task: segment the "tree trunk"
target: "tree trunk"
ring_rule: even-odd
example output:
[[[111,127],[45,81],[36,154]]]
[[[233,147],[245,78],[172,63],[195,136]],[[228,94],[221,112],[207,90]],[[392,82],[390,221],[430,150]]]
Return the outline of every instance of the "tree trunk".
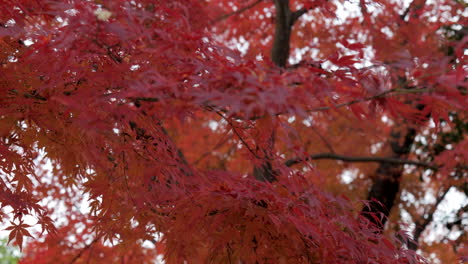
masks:
[[[381,162],[375,173],[375,178],[368,195],[369,204],[363,208],[361,214],[366,217],[369,221],[377,226],[382,231],[384,227],[400,188],[400,182],[403,172],[404,166]],[[389,141],[393,158],[405,159],[410,152],[413,143],[416,135],[416,130],[413,128],[406,129],[405,134],[402,136],[398,126],[392,129]],[[403,141],[400,146],[401,138],[403,138]]]
[[[271,58],[275,65],[281,67],[285,67],[287,64],[287,60],[289,56],[290,43],[290,39],[292,26],[292,14],[289,8],[289,0],[275,0],[276,15],[275,18],[275,32],[272,50],[271,51]]]
[[[293,25],[300,17],[308,11],[307,9],[302,9],[292,12],[289,7],[289,0],[274,0],[275,6],[275,32],[271,54],[271,59],[275,65],[281,68],[285,68],[287,65],[287,59],[289,58],[290,38]],[[275,136],[273,131],[271,135],[271,144],[268,145],[269,149],[264,149],[265,158],[260,166],[255,166],[253,172],[254,177],[258,180],[272,182],[277,180],[277,174],[268,158],[272,156],[272,152],[274,148],[274,141]]]

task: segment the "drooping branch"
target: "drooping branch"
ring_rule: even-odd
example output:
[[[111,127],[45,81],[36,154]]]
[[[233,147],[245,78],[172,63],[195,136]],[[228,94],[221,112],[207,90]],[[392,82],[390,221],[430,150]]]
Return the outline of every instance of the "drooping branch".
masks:
[[[340,160],[346,162],[376,162],[381,163],[383,162],[392,164],[405,165],[413,165],[426,168],[433,170],[437,170],[439,167],[435,165],[423,162],[411,160],[402,159],[389,157],[382,157],[360,156],[349,156],[332,153],[320,153],[314,154],[309,156],[305,158],[295,158],[287,160],[285,163],[286,166],[290,167],[296,164],[307,161],[312,160],[328,159],[333,160]]]

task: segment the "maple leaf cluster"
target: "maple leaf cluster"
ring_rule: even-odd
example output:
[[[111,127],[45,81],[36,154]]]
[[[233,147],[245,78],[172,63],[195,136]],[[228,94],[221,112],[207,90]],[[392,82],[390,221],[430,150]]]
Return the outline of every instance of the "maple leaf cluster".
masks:
[[[426,261],[407,245],[411,239],[401,231],[398,236],[382,235],[382,227],[389,218],[388,212],[363,214],[360,207],[375,208],[374,200],[362,202],[370,181],[378,182],[378,177],[367,177],[354,187],[338,182],[345,171],[358,170],[362,176],[376,170],[374,165],[336,163],[335,159],[352,162],[380,162],[402,170],[405,163],[437,172],[437,187],[461,186],[467,158],[467,138],[450,123],[465,119],[468,106],[464,49],[468,38],[450,38],[447,28],[461,21],[462,3],[447,0],[425,5],[424,1],[414,1],[400,17],[398,1],[360,1],[361,15],[336,23],[338,8],[344,1],[289,1],[292,11],[291,58],[284,66],[268,59],[278,18],[274,15],[281,1],[212,1],[178,0],[170,1],[0,0],[0,199],[3,221],[9,220],[10,240],[22,247],[24,238],[29,236],[21,263],[105,262],[152,263],[162,254],[166,263],[374,263],[422,263]],[[442,144],[456,144],[454,148],[434,153],[424,149],[426,162],[403,159],[414,157],[408,152],[396,151],[393,143],[416,138],[413,132],[386,144],[385,139],[396,136],[394,124],[401,124],[403,131],[422,131],[422,135],[459,131],[460,137]],[[25,218],[35,219],[41,232],[34,235]],[[351,157],[390,153],[394,156],[384,159]],[[241,53],[232,47],[248,43]],[[86,213],[79,206],[84,200],[88,203]]]

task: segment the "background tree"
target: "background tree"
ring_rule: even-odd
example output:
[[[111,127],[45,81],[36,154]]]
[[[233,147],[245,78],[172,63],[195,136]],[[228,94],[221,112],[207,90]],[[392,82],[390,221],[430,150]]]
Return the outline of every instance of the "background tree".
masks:
[[[0,263],[3,264],[17,264],[20,257],[19,250],[10,246],[7,245],[7,241],[8,240],[5,239],[1,240],[0,249]]]
[[[464,4],[454,0],[401,2],[397,1],[161,1],[0,1],[1,70],[0,103],[0,160],[3,218],[9,222],[10,239],[22,246],[24,237],[33,236],[30,218],[36,218],[42,233],[25,245],[23,263],[94,262],[147,263],[161,253],[168,264],[185,260],[194,263],[410,263],[423,261],[411,250],[418,247],[401,230],[401,221],[417,223],[411,236],[423,243],[423,231],[431,227],[436,209],[451,189],[466,190],[466,86]],[[461,234],[446,232],[447,237],[421,246],[443,262],[461,258],[464,208],[460,208],[457,216],[444,224],[450,229],[462,229]],[[435,251],[448,245],[454,250]],[[432,192],[432,204],[425,195]],[[82,200],[89,201],[88,211]]]

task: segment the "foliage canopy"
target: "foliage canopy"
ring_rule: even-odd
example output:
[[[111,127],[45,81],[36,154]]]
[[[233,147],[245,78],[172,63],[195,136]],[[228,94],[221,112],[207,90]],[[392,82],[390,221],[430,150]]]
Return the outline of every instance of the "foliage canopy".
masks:
[[[468,107],[466,79],[466,4],[452,0],[421,1],[373,0],[346,1],[342,0],[242,0],[104,1],[0,0],[0,201],[10,240],[22,247],[24,237],[36,236],[25,244],[21,263],[151,263],[161,254],[167,263],[364,263],[421,263],[425,260],[413,252],[422,233],[431,222],[436,208],[450,189],[466,191],[466,162],[468,154],[466,111]],[[461,257],[463,233],[452,241],[452,253],[436,252],[444,262]],[[417,228],[408,236],[402,229],[398,212],[393,217],[389,211],[406,211]],[[436,202],[419,206],[428,191]],[[37,219],[38,234],[26,219]],[[83,199],[89,203],[89,213],[80,209]]]

